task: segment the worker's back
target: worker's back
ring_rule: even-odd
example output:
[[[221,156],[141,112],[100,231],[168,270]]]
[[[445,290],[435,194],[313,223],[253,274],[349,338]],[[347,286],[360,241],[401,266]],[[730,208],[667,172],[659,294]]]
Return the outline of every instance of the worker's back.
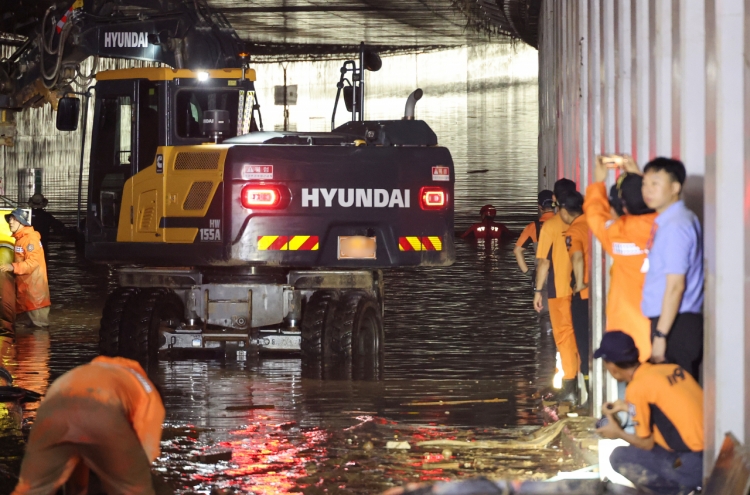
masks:
[[[99,356],[90,363],[80,366],[64,374],[52,384],[46,394],[44,402],[52,401],[58,398],[81,398],[90,399],[107,406],[120,407],[133,427],[150,461],[158,457],[161,428],[165,412],[159,395],[138,363],[124,358]]]

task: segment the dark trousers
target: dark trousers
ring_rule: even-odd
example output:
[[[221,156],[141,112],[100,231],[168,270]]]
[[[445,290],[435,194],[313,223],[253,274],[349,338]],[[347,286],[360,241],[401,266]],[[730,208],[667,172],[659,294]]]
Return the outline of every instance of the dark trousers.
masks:
[[[589,328],[589,299],[581,299],[580,294],[576,294],[572,296],[571,305],[571,311],[576,341],[581,363],[580,368],[581,372],[584,376],[588,376],[589,372],[590,337]]]
[[[654,493],[669,495],[681,495],[689,493],[702,484],[703,470],[703,452],[690,452],[684,453],[670,452],[656,444],[650,452],[633,446],[625,446],[614,449],[610,457],[610,462],[614,470],[621,474],[639,488],[647,489]]]
[[[699,382],[699,371],[703,355],[703,315],[698,313],[679,313],[676,318],[667,337],[667,344],[665,357],[667,362],[679,365]],[[659,317],[651,318],[651,328],[655,331]]]

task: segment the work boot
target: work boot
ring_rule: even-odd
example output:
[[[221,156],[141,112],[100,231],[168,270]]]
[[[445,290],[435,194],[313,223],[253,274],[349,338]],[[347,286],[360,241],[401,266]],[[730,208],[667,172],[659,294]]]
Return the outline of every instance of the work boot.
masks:
[[[579,400],[578,380],[576,378],[568,380],[563,379],[562,383],[562,387],[558,393],[556,398],[559,404],[564,402],[569,403],[573,407],[577,407]]]
[[[578,380],[579,392],[580,390],[579,399],[579,409],[584,410],[586,414],[591,414],[590,407],[590,397],[591,391],[590,387],[589,376],[585,375],[579,374]]]

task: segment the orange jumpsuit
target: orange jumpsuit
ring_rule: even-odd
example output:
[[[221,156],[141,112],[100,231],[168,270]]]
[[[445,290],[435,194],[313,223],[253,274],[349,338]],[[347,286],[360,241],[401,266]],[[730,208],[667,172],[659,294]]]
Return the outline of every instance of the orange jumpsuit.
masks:
[[[40,235],[32,227],[22,226],[12,235],[16,239],[15,248],[15,259],[13,265],[13,272],[16,277],[16,313],[22,313],[47,307],[51,305],[48,283],[46,265]]]
[[[576,379],[580,368],[580,362],[571,313],[571,301],[572,295],[571,280],[572,266],[567,249],[565,233],[568,227],[558,213],[544,222],[540,232],[536,258],[551,260],[547,283],[549,312],[555,342],[561,358],[565,380]]]
[[[77,367],[63,375],[52,384],[38,410],[37,418],[31,432],[21,469],[20,478],[13,495],[53,493],[67,482],[71,493],[85,493],[90,468],[96,473],[108,493],[137,494],[154,494],[149,464],[160,455],[161,431],[165,413],[160,396],[138,363],[124,358],[97,357],[91,363]]]
[[[641,301],[645,275],[641,271],[646,255],[645,251],[653,228],[656,213],[640,215],[625,215],[612,222],[606,188],[603,183],[595,183],[588,186],[585,198],[584,208],[590,229],[602,245],[604,250],[612,257],[610,288],[607,298],[606,319],[606,331],[620,330],[632,337],[639,351],[640,362],[646,362],[651,356],[651,328],[649,319],[642,314]]]

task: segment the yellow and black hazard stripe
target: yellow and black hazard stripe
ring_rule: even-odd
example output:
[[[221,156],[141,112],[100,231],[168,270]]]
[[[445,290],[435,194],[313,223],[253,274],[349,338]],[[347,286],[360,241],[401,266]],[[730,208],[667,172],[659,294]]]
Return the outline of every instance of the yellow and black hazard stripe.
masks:
[[[406,236],[404,237],[399,237],[399,251],[442,251],[442,239],[438,236]]]
[[[315,251],[319,250],[319,237],[306,235],[296,236],[282,236],[267,235],[263,236],[258,236],[258,251]]]

